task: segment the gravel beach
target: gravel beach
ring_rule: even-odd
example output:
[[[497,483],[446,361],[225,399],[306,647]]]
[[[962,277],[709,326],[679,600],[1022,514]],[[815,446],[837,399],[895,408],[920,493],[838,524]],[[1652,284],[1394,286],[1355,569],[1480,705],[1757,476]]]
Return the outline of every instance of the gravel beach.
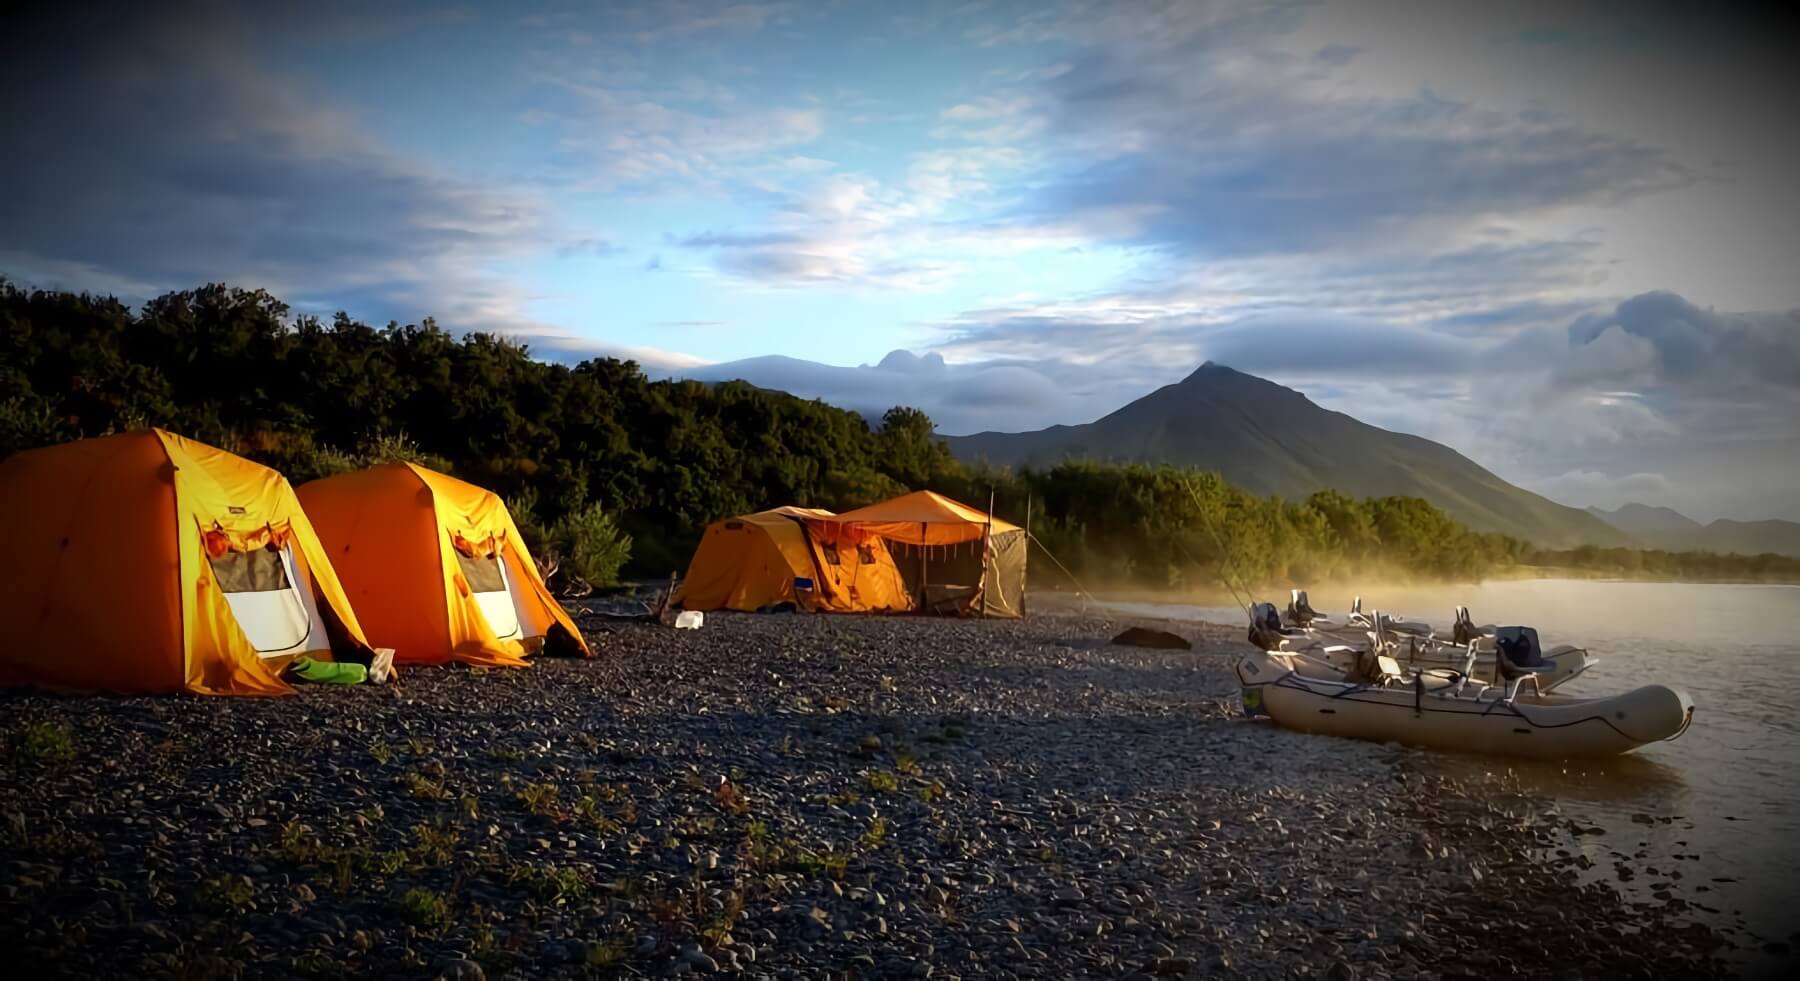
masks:
[[[1687,922],[1680,905],[1630,905],[1604,884],[1581,884],[1572,860],[1554,849],[1583,830],[1517,789],[1382,746],[1298,735],[1240,719],[1230,660],[1244,649],[1240,628],[1066,614],[1007,621],[719,614],[697,632],[584,618],[599,658],[543,661],[530,670],[408,669],[392,687],[308,687],[292,699],[0,697],[0,938],[16,976],[522,978],[729,972],[776,977],[1242,976],[1704,976],[1724,973],[1713,932]],[[1113,647],[1107,639],[1134,623],[1169,628],[1195,643],[1193,652]]]

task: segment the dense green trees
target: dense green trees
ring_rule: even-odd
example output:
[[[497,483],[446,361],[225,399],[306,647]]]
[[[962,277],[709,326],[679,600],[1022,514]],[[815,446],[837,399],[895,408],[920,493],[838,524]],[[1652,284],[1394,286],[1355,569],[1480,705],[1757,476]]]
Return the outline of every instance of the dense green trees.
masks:
[[[1583,546],[1567,550],[1523,550],[1518,560],[1525,565],[1540,568],[1554,574],[1581,574],[1620,578],[1719,582],[1800,581],[1800,557],[1766,553],[1753,556],[1707,552],[1677,552]]]
[[[1210,586],[1224,579],[1243,587],[1361,577],[1476,578],[1506,564],[1522,546],[1502,536],[1479,535],[1465,529],[1422,500],[1410,498],[1352,499],[1332,491],[1322,491],[1301,502],[1255,497],[1212,474],[1175,467],[1068,462],[1047,469],[1012,472],[971,471],[939,477],[939,490],[981,504],[992,490],[998,512],[1017,522],[1023,520],[1027,496],[1032,502],[1033,531],[1060,560],[1094,583],[1132,583],[1167,587]]]
[[[162,426],[275,466],[295,482],[377,461],[410,458],[496,490],[509,500],[528,539],[558,548],[566,564],[602,580],[630,554],[628,570],[657,577],[682,568],[702,527],[715,518],[785,503],[845,509],[925,486],[983,507],[992,493],[998,514],[1022,523],[1030,500],[1033,531],[1085,580],[1158,586],[1212,584],[1222,568],[1236,582],[1259,586],[1378,574],[1471,578],[1523,561],[1610,568],[1635,562],[1646,573],[1703,568],[1701,560],[1613,549],[1544,555],[1502,536],[1475,535],[1418,499],[1356,500],[1325,490],[1300,503],[1253,497],[1211,475],[1172,468],[1074,463],[1017,472],[970,470],[952,459],[924,412],[895,407],[875,426],[853,412],[740,383],[652,382],[633,363],[599,358],[572,367],[535,360],[519,345],[488,335],[454,336],[431,322],[375,328],[340,313],[330,321],[298,316],[270,294],[215,285],[159,297],[135,312],[111,298],[20,289],[0,279],[0,453],[146,425]],[[1795,575],[1792,561],[1735,560],[1760,574]],[[1056,575],[1040,562],[1033,573]]]
[[[599,358],[572,367],[533,360],[521,346],[487,335],[453,336],[431,322],[375,328],[340,314],[330,321],[298,317],[270,294],[215,285],[156,298],[136,313],[114,300],[61,292],[27,291],[0,281],[0,453],[141,426],[159,425],[275,466],[296,483],[380,459],[411,458],[491,488],[528,509],[520,524],[559,535],[568,558],[579,540],[601,569],[613,561],[594,540],[597,505],[634,539],[636,570],[655,575],[682,568],[699,531],[711,519],[780,502],[845,509],[902,492],[956,468],[922,412],[898,408],[876,429],[856,413],[744,385],[648,380],[634,363]]]

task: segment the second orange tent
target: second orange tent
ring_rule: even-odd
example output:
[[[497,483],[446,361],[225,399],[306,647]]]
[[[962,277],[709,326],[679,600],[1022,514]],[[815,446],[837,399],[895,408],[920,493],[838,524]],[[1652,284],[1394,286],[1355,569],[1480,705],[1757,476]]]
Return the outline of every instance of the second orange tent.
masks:
[[[526,656],[541,651],[591,656],[591,651],[570,618],[550,594],[501,498],[486,489],[413,464],[395,463],[311,481],[296,491],[372,642],[396,649],[396,663],[436,664],[454,660],[483,666],[526,666]]]

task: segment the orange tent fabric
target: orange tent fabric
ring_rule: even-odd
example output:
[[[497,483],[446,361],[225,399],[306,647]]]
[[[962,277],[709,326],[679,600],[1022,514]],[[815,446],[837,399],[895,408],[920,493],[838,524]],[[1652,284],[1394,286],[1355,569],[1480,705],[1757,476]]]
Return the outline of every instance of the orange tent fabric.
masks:
[[[0,463],[0,509],[16,519],[8,534],[8,561],[15,574],[0,593],[0,623],[7,624],[8,642],[0,647],[0,686],[30,685],[62,690],[262,695],[290,694],[279,674],[298,653],[329,660],[335,651],[366,661],[372,653],[347,598],[289,483],[273,470],[204,444],[154,428],[22,452]],[[291,599],[304,633],[278,657],[263,656],[245,633],[213,563],[266,550],[281,556],[281,587],[267,591]]]
[[[990,517],[986,513],[932,491],[918,491],[838,515],[830,522],[853,529],[853,533],[876,536],[913,545],[951,545],[981,539],[989,528]],[[994,536],[1022,530],[998,518],[991,518],[991,529]]]
[[[753,611],[783,604],[807,608],[801,597],[812,590],[796,590],[796,580],[816,581],[817,571],[810,543],[798,518],[831,516],[830,511],[793,507],[783,507],[717,521],[707,527],[684,575],[675,599],[683,608],[703,611],[723,609]]]
[[[914,598],[886,542],[879,538],[867,538],[857,543],[844,538],[826,538],[812,533],[816,525],[808,521],[805,533],[813,552],[819,583],[814,602],[814,609],[830,612],[881,613],[906,612],[915,608]]]
[[[918,491],[826,519],[809,519],[808,528],[816,542],[860,545],[879,540],[898,553],[894,559],[917,608],[929,612],[953,612],[959,615],[1014,617],[1023,615],[1027,542],[1024,530],[1015,525],[932,491]]]
[[[808,532],[807,521],[832,519],[830,511],[795,507],[782,507],[718,521],[708,527],[682,581],[675,601],[686,609],[755,611],[785,604],[807,611],[862,612],[909,610],[912,602],[884,544],[877,540],[860,549],[847,543],[823,543]]]
[[[352,598],[361,605],[370,636],[396,651],[395,663],[440,664],[453,660],[485,666],[527,666],[526,657],[551,643],[588,657],[592,652],[571,619],[550,594],[503,501],[489,490],[413,464],[396,462],[302,484],[298,492]],[[517,617],[497,632],[490,620],[500,615],[490,602],[506,603],[503,614]],[[491,576],[489,581],[471,583],[471,576]]]

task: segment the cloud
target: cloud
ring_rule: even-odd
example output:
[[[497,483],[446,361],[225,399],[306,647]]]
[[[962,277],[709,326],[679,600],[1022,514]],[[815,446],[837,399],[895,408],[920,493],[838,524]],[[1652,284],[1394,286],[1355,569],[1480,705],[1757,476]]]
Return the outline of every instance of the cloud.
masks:
[[[586,255],[589,256],[604,257],[615,255],[625,251],[620,246],[601,238],[593,236],[582,236],[559,246],[556,251],[559,256],[566,258]]]
[[[941,113],[939,135],[979,145],[1026,147],[1029,158],[1047,162],[1017,201],[985,221],[989,227],[1074,229],[1090,241],[1153,248],[1179,268],[1291,258],[1348,265],[1353,256],[1371,256],[1374,264],[1492,250],[1482,237],[1510,233],[1531,217],[1589,204],[1610,205],[1693,184],[1700,178],[1661,149],[1581,125],[1536,106],[1520,113],[1419,89],[1407,94],[1363,94],[1343,82],[1364,60],[1361,47],[1339,43],[1297,48],[1309,13],[1300,6],[1166,3],[1060,7],[980,35],[985,44],[1059,45],[1055,69],[954,105]],[[1560,266],[1543,286],[1601,271],[1589,254],[1576,267]],[[1484,281],[1484,270],[1465,268],[1442,271],[1470,286]],[[1355,279],[1366,295],[1388,291],[1374,272]],[[1495,301],[1518,303],[1536,284],[1515,282],[1513,293]],[[1516,254],[1533,243],[1510,243]]]
[[[761,232],[753,233],[708,231],[692,234],[676,240],[672,243],[688,249],[754,250],[769,247],[786,247],[804,243],[805,237],[797,232]]]
[[[1359,373],[1374,373],[1392,377],[1426,375],[1461,375],[1475,366],[1477,351],[1471,344],[1425,328],[1301,311],[1260,315],[1200,334],[1199,345],[1207,358],[1251,372],[1340,376]]]
[[[1023,362],[949,363],[938,353],[919,355],[896,349],[875,365],[837,366],[784,357],[762,357],[680,370],[679,376],[707,381],[746,380],[753,384],[818,399],[874,417],[897,405],[911,406],[927,412],[942,433],[963,433],[986,429],[1035,429],[1047,413],[1065,412],[1072,406],[1076,412],[1099,414],[1117,407],[1105,401],[1112,392],[1097,393],[1068,366]]]
[[[525,255],[562,240],[591,251],[598,241],[562,232],[539,196],[527,190],[470,181],[390,149],[348,115],[322,107],[301,85],[273,73],[259,53],[260,28],[231,7],[207,5],[170,11],[119,7],[105,28],[88,27],[77,12],[35,21],[0,70],[0,106],[13,119],[30,119],[30,152],[0,154],[0,226],[7,228],[8,264],[18,274],[43,280],[78,264],[154,292],[221,280],[269,287],[297,299],[315,298],[329,306],[351,296],[366,303],[361,316],[424,307],[452,323],[447,308],[491,306],[511,291],[482,272],[488,259]]]
[[[689,354],[649,346],[619,344],[574,333],[549,324],[514,324],[505,332],[508,339],[529,346],[532,356],[566,364],[575,364],[592,359],[609,358],[634,361],[651,377],[664,377],[702,367],[708,364],[705,359]]]
[[[636,13],[650,22],[631,33],[632,38],[640,43],[649,43],[683,35],[711,32],[738,33],[754,33],[795,8],[789,3],[764,4],[728,4],[659,2],[634,8]]]
[[[1627,299],[1608,314],[1584,316],[1569,327],[1570,344],[1578,349],[1631,347],[1631,370],[1669,382],[1707,382],[1719,385],[1751,384],[1800,389],[1800,312],[1723,314],[1703,309],[1670,292],[1654,292]]]
[[[539,52],[523,71],[541,98],[530,119],[556,132],[565,182],[577,189],[656,196],[701,192],[720,194],[740,184],[755,184],[758,171],[804,172],[813,165],[809,158],[771,159],[774,154],[814,144],[825,135],[827,119],[824,109],[795,100],[782,104],[751,102],[729,87],[690,77],[670,79],[654,59],[629,50],[598,58],[585,50],[578,54]]]
[[[926,291],[942,288],[964,269],[965,261],[957,249],[940,247],[957,233],[946,233],[931,220],[955,198],[981,186],[980,176],[992,158],[927,153],[913,163],[908,183],[898,186],[858,175],[836,174],[791,193],[773,194],[763,226],[748,230],[709,230],[678,237],[673,242],[681,247],[710,253],[712,269],[739,283],[773,289],[833,287],[873,290]]]
[[[1330,44],[1320,48],[1314,52],[1313,56],[1314,61],[1335,67],[1340,67],[1348,64],[1363,50],[1357,46],[1342,44]]]
[[[1029,350],[1032,370],[1056,382],[1081,378],[1083,412],[1046,410],[1037,424],[1082,422],[1182,375],[1206,358],[1298,387],[1321,403],[1374,424],[1448,444],[1512,480],[1543,482],[1574,469],[1634,473],[1632,461],[1661,454],[1672,460],[1698,446],[1732,447],[1738,473],[1760,456],[1788,454],[1793,420],[1800,411],[1800,385],[1779,367],[1796,332],[1791,314],[1703,312],[1676,296],[1651,293],[1617,302],[1606,311],[1553,318],[1558,304],[1490,308],[1484,322],[1432,320],[1433,302],[1408,302],[1395,308],[1421,315],[1411,321],[1246,303],[1214,303],[1225,289],[1199,290],[1185,284],[1075,299],[1039,300],[967,312],[939,323],[946,339],[933,347],[960,360],[1005,359]],[[1684,507],[1705,513],[1695,497],[1727,500],[1728,469],[1692,471],[1688,480],[1710,482],[1708,493],[1680,499]],[[1431,295],[1438,270],[1420,268],[1420,298]],[[1667,370],[1665,360],[1698,367]],[[1568,313],[1590,307],[1590,302],[1570,304]]]
[[[1638,385],[1650,379],[1656,365],[1656,353],[1653,345],[1614,326],[1587,337],[1571,337],[1568,351],[1551,365],[1550,380],[1557,386],[1578,386],[1584,389],[1600,387]]]

